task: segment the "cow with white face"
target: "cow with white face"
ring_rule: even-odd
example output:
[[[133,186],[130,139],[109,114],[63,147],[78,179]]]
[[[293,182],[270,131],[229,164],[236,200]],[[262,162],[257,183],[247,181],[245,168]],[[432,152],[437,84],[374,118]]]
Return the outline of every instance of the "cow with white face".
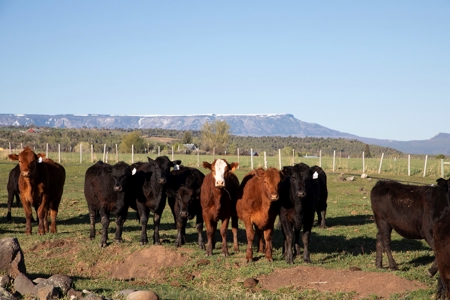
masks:
[[[229,219],[232,218],[233,247],[235,252],[239,251],[238,247],[237,236],[238,220],[236,212],[236,208],[237,194],[239,186],[239,181],[237,177],[233,172],[240,164],[235,162],[230,164],[224,159],[216,159],[213,163],[203,162],[203,167],[212,171],[205,176],[201,188],[201,199],[202,213],[206,228],[207,239],[206,256],[212,255],[212,250],[215,246],[215,241],[214,237],[219,219],[222,221],[220,231],[222,238],[222,254],[228,257],[228,249],[226,239],[226,232],[228,228]]]

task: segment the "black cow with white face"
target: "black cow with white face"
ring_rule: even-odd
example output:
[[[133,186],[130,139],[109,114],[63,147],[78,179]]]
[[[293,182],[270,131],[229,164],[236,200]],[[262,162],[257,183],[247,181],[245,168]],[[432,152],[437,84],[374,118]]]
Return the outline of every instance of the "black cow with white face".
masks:
[[[148,243],[147,230],[148,219],[151,211],[154,215],[154,225],[153,244],[161,244],[159,230],[160,219],[166,204],[166,185],[171,175],[169,171],[176,165],[182,164],[180,160],[170,161],[167,156],[159,156],[154,160],[148,157],[148,162],[140,162],[132,164],[133,176],[133,188],[135,201],[132,202],[130,206],[138,212],[140,223],[142,227],[140,241],[141,245]]]
[[[283,167],[282,174],[286,177],[280,184],[280,200],[278,201],[280,205],[280,211],[279,216],[284,240],[283,253],[287,263],[292,264],[294,257],[300,253],[300,232],[303,227],[303,233],[301,234],[304,250],[303,258],[305,263],[310,263],[309,242],[312,229],[319,196],[319,187],[317,179],[313,177],[314,172],[309,166],[303,163],[299,163],[293,166],[287,166]]]
[[[90,238],[95,239],[95,225],[97,212],[101,215],[102,233],[100,247],[106,247],[107,243],[110,211],[116,215],[116,229],[115,238],[116,242],[122,242],[122,235],[123,225],[126,219],[129,206],[134,197],[131,188],[131,178],[132,174],[130,166],[124,162],[119,162],[112,166],[109,164],[100,161],[87,169],[85,176],[84,194],[89,208],[90,226]]]
[[[186,243],[186,228],[187,220],[191,220],[196,216],[196,227],[198,234],[198,244],[201,249],[205,249],[205,247],[202,235],[203,227],[203,219],[200,198],[201,186],[205,176],[202,172],[195,168],[180,166],[178,170],[172,170],[167,188],[168,202],[174,216],[175,223],[178,231],[176,242],[177,248]]]

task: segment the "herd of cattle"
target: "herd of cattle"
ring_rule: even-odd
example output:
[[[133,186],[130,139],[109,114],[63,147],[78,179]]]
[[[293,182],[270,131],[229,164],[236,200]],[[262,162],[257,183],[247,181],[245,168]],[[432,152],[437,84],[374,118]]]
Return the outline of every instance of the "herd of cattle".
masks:
[[[130,207],[138,213],[141,226],[140,244],[148,243],[147,230],[148,218],[153,212],[153,244],[160,244],[159,224],[167,200],[177,228],[176,246],[181,247],[186,241],[186,223],[195,217],[199,248],[206,250],[206,256],[211,255],[216,243],[215,234],[220,220],[219,232],[222,239],[222,255],[229,256],[226,236],[230,220],[233,238],[233,250],[238,252],[238,220],[244,222],[247,240],[246,257],[247,263],[253,260],[253,242],[256,236],[257,251],[265,254],[267,260],[272,261],[272,239],[275,221],[278,215],[284,240],[282,252],[287,263],[292,264],[295,257],[301,253],[300,238],[303,245],[303,261],[310,263],[308,246],[315,216],[317,212],[319,227],[325,227],[328,191],[326,173],[318,166],[310,167],[303,163],[283,167],[281,171],[275,168],[258,168],[247,173],[240,183],[234,171],[240,164],[217,158],[211,163],[203,162],[203,167],[210,171],[205,175],[198,169],[181,165],[181,160],[170,161],[167,156],[160,156],[155,159],[148,158],[148,162],[127,163],[121,162],[111,165],[100,161],[88,168],[85,174],[84,191],[89,211],[91,240],[95,238],[95,226],[97,214],[101,216],[102,232],[100,246],[107,247],[107,237],[111,211],[116,217],[115,241],[121,242],[124,223]],[[382,268],[382,253],[386,251],[390,269],[397,269],[390,247],[392,229],[407,239],[424,239],[435,252],[435,260],[429,270],[431,277],[439,271],[440,275],[438,296],[450,298],[450,235],[446,233],[450,227],[450,180],[439,178],[436,186],[414,186],[386,180],[379,180],[371,190],[371,202],[374,218],[378,231],[376,238],[376,266]],[[21,153],[8,155],[10,159],[20,162],[10,172],[7,188],[8,192],[8,211],[7,220],[11,220],[11,206],[15,197],[21,201],[24,208],[26,220],[26,234],[32,234],[32,207],[36,211],[39,234],[56,233],[56,219],[65,181],[65,171],[63,166],[26,146]],[[203,223],[206,227],[206,246],[203,238]],[[50,231],[47,221],[49,216],[51,220]]]

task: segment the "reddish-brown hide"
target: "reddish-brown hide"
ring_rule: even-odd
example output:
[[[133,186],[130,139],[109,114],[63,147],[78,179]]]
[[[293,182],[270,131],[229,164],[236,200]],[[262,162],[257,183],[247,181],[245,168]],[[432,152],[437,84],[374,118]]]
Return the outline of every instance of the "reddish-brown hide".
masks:
[[[51,222],[50,233],[56,233],[56,220],[59,204],[62,196],[65,179],[65,170],[63,166],[50,159],[45,158],[45,154],[41,153],[36,154],[27,146],[20,154],[10,154],[8,157],[12,160],[19,161],[20,173],[19,182],[18,182],[21,201],[23,205],[26,218],[26,234],[31,234],[32,230],[31,226],[32,216],[32,206],[36,209],[39,222],[38,229],[38,233],[42,235],[49,231],[47,220],[48,214],[50,213]]]
[[[246,258],[248,263],[253,260],[253,256],[252,245],[255,233],[253,226],[255,227],[258,237],[259,243],[258,252],[264,252],[264,242],[265,240],[265,256],[268,261],[273,261],[272,254],[272,238],[275,220],[279,212],[279,207],[273,203],[279,199],[278,188],[281,177],[281,173],[275,168],[269,168],[266,170],[259,168],[248,173],[244,178],[240,186],[239,194],[236,208],[239,219],[243,221],[245,225],[247,240]],[[264,241],[261,237],[264,233]]]
[[[205,176],[201,188],[201,199],[202,213],[205,224],[207,237],[206,256],[212,255],[212,250],[215,246],[215,232],[217,228],[218,220],[222,221],[220,232],[222,239],[222,254],[228,257],[228,249],[226,239],[226,234],[228,227],[229,219],[232,218],[233,247],[235,252],[239,251],[237,237],[238,219],[236,213],[236,208],[237,194],[239,187],[239,181],[237,177],[233,172],[239,164],[234,162],[230,164],[224,159],[216,159],[213,163],[203,162],[203,167],[212,171]]]

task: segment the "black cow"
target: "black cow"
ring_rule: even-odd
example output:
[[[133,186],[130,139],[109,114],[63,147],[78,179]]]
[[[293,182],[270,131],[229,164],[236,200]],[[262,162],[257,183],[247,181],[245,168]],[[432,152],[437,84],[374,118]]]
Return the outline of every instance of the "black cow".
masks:
[[[322,228],[326,228],[326,223],[325,218],[326,220],[327,202],[328,195],[327,182],[327,178],[326,174],[321,167],[317,166],[316,166],[311,167],[311,168],[313,172],[313,179],[317,179],[319,184],[319,198],[317,207],[318,225]]]
[[[287,263],[292,264],[294,256],[300,254],[300,232],[303,226],[303,232],[301,236],[304,248],[303,256],[304,262],[310,263],[309,243],[311,230],[312,229],[319,196],[319,187],[318,180],[313,178],[314,173],[310,167],[303,163],[299,163],[293,166],[287,166],[283,167],[282,174],[286,177],[280,184],[280,200],[278,201],[280,205],[280,211],[279,216],[284,239],[283,252]]]
[[[160,240],[159,229],[160,219],[166,204],[166,184],[170,176],[170,169],[176,165],[182,164],[180,160],[170,161],[167,156],[159,156],[154,160],[148,157],[148,162],[139,162],[132,164],[133,176],[133,187],[135,200],[129,205],[138,212],[140,222],[142,227],[140,241],[140,245],[148,244],[147,230],[148,218],[151,210],[154,214],[154,225],[153,244],[161,244]]]
[[[384,250],[388,257],[390,270],[398,270],[397,265],[393,258],[390,247],[391,233],[393,229],[404,238],[411,239],[424,239],[434,251],[433,228],[441,213],[449,204],[446,190],[439,186],[418,186],[402,184],[398,182],[388,180],[386,181],[378,181],[372,189],[370,194],[373,213],[378,232],[376,236],[376,267],[382,268],[382,254]],[[433,276],[437,271],[436,260],[428,270],[430,276]]]
[[[20,174],[20,168],[18,163],[10,172],[7,184],[7,190],[8,194],[7,207],[8,210],[7,215],[7,220],[9,223],[12,219],[11,214],[11,210],[15,197],[17,206],[19,206],[20,200],[20,195],[18,183]]]
[[[180,166],[179,170],[172,170],[170,178],[167,187],[168,202],[174,216],[175,222],[178,232],[176,242],[177,248],[186,243],[186,229],[187,219],[191,220],[196,216],[196,227],[198,234],[198,244],[201,249],[205,249],[202,235],[203,227],[203,219],[200,201],[200,192],[202,183],[205,176],[202,172],[195,168]]]
[[[101,217],[102,231],[100,246],[107,247],[108,229],[110,221],[109,216],[112,211],[116,216],[116,229],[115,238],[116,242],[122,242],[122,235],[123,225],[127,217],[127,214],[130,203],[134,200],[131,188],[131,178],[132,174],[130,166],[124,162],[119,162],[112,166],[99,160],[97,163],[88,168],[85,174],[84,194],[89,208],[90,228],[90,239],[95,239],[95,230],[96,214],[99,213]]]
[[[439,272],[440,277],[438,281],[438,286],[436,299],[450,299],[450,236],[447,231],[450,227],[450,208],[446,208],[441,215],[439,219],[435,224],[433,231],[434,248],[435,258]],[[438,186],[444,187],[450,197],[450,181],[443,178],[440,178],[436,180]]]

